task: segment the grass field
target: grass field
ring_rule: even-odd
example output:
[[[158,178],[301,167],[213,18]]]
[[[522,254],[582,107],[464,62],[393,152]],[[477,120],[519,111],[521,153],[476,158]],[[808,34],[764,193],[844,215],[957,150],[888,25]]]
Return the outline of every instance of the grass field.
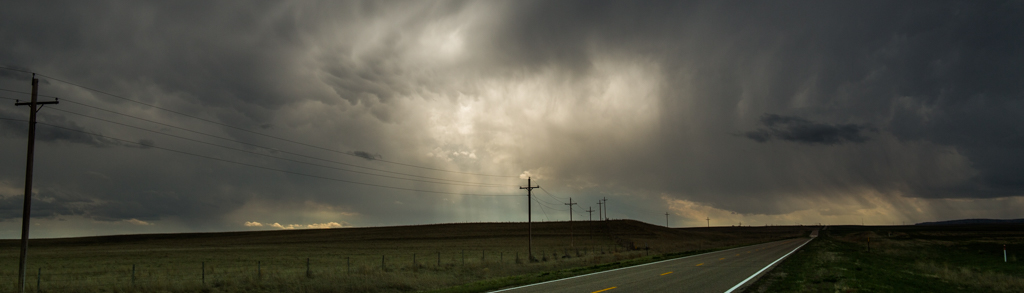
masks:
[[[785,260],[767,275],[748,288],[745,292],[1024,292],[1024,263],[1018,260],[1019,252],[1024,251],[1024,225],[961,225],[957,226],[895,226],[883,227],[845,226],[829,227],[820,233],[818,238]],[[1008,248],[1007,262],[1003,262],[1003,244]]]
[[[32,240],[30,245],[28,291],[36,292],[37,277],[42,292],[412,292],[416,291],[475,292],[617,267],[672,255],[679,256],[706,250],[737,246],[806,235],[811,227],[728,227],[673,229],[627,220],[600,222],[574,222],[572,240],[568,222],[533,223],[533,252],[538,262],[527,262],[527,224],[520,223],[447,224],[393,227],[185,234],[156,234]],[[0,290],[16,293],[19,248],[17,239],[0,241],[0,255],[5,261],[0,266],[0,278],[7,280]]]

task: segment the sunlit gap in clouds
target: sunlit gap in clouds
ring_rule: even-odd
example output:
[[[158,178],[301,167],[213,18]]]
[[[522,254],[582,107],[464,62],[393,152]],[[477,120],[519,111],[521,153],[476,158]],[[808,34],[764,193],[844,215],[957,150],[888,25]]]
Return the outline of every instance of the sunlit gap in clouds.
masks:
[[[839,194],[827,197],[796,196],[779,201],[795,206],[787,212],[776,214],[755,214],[739,213],[714,207],[709,205],[666,195],[661,196],[671,214],[680,217],[680,226],[689,227],[699,227],[707,225],[709,217],[711,226],[750,225],[754,226],[775,225],[861,225],[894,225],[913,224],[927,221],[978,218],[1014,218],[1019,216],[1010,211],[1024,209],[1024,198],[1016,197],[1009,197],[990,199],[955,199],[906,197],[901,195],[888,195],[875,191],[863,190],[854,194]]]
[[[452,99],[435,99],[424,101],[422,106],[430,113],[427,129],[435,146],[426,155],[455,163],[480,160],[504,170],[511,170],[505,166],[524,165],[531,174],[557,183],[565,170],[552,169],[571,160],[592,160],[576,150],[606,147],[609,153],[617,149],[637,149],[633,144],[644,141],[658,122],[658,96],[661,79],[656,64],[621,60],[604,60],[594,64],[593,69],[578,76],[555,68],[547,68],[534,73],[479,81],[477,95],[461,94]]]

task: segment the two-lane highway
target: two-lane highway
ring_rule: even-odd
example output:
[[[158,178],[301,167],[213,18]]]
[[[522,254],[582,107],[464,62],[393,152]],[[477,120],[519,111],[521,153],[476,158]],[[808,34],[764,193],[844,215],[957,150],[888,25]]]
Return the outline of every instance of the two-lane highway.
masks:
[[[494,292],[518,293],[531,292],[603,292],[607,293],[630,292],[731,292],[751,283],[758,276],[762,275],[786,256],[797,250],[812,239],[800,238],[767,243],[713,252],[595,273],[524,286],[500,290]],[[812,237],[817,236],[814,230]]]

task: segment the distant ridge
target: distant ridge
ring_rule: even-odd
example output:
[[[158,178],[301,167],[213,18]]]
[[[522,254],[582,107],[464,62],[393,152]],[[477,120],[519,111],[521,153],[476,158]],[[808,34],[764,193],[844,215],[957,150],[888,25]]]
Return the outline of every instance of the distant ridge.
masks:
[[[1009,219],[1005,220],[997,219],[962,219],[958,220],[941,221],[933,222],[926,222],[914,224],[917,225],[958,225],[981,224],[1024,224],[1024,219]]]

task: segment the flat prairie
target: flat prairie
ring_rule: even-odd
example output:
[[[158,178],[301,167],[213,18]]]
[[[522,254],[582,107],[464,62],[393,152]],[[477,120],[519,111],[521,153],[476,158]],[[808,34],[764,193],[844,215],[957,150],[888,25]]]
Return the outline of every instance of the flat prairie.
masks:
[[[605,221],[557,222],[533,222],[533,263],[527,259],[528,227],[527,223],[470,223],[383,227],[209,233],[149,234],[30,240],[27,292],[56,292],[409,292],[426,291],[475,292],[562,277],[664,258],[807,235],[813,226],[668,228],[630,220]],[[19,246],[18,240],[2,240],[0,244],[0,277],[6,280],[0,290],[16,292]]]
[[[1024,224],[975,225],[873,226],[831,226],[820,232],[819,237],[785,260],[780,265],[747,289],[746,292],[998,292],[1024,292],[1024,265],[1018,258],[1024,250]]]

